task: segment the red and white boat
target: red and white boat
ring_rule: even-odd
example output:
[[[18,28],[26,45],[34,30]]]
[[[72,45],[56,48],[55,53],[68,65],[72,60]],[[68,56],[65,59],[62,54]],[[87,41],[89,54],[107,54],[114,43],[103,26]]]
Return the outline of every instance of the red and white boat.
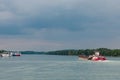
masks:
[[[5,53],[1,53],[0,56],[1,57],[6,57],[17,56],[21,56],[21,53],[19,52],[3,52]]]
[[[21,56],[21,53],[19,52],[11,52],[11,56]]]
[[[78,57],[85,60],[98,61],[105,61],[106,59],[107,58],[99,54],[99,52],[95,52],[95,54],[87,56],[83,55],[81,55]]]

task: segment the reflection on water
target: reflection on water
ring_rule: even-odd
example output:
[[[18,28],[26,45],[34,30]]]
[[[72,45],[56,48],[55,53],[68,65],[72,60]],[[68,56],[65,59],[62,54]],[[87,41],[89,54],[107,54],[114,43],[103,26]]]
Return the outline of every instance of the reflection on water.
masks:
[[[119,77],[120,71],[119,67],[120,65],[120,59],[118,58],[112,58],[108,57],[108,60],[104,62],[103,61],[99,62],[95,62],[89,61],[79,60],[77,56],[63,56],[45,55],[23,55],[20,57],[14,57],[4,58],[0,58],[0,80],[94,80],[120,80],[120,75]]]

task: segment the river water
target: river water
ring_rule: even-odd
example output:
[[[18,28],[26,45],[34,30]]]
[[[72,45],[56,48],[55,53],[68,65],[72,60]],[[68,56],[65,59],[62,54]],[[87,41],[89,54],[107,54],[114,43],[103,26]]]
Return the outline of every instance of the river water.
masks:
[[[120,58],[108,57],[107,59],[109,60],[105,61],[97,62],[91,61],[87,61],[79,59],[78,58],[77,56],[64,56],[46,55],[23,55],[19,57],[7,57],[1,58],[0,56],[0,80],[120,80]]]

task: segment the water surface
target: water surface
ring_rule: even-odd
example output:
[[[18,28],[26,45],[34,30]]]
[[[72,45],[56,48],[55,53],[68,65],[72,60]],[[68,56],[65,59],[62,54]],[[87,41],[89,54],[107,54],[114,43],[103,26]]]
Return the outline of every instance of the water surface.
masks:
[[[103,62],[102,60],[101,62],[85,61],[80,59],[79,60],[77,56],[64,56],[46,55],[23,55],[20,57],[12,57],[0,58],[0,80],[120,80],[120,67],[119,69],[120,63],[120,58],[108,57],[108,60]]]

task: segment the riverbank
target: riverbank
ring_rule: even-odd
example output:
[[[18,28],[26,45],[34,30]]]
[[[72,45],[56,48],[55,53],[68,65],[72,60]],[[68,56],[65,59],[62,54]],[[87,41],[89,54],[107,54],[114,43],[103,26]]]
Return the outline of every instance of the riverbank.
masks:
[[[28,55],[33,54],[38,54],[43,55],[41,54],[48,55],[77,55],[75,56],[82,55],[90,55],[94,54],[95,51],[99,51],[101,55],[105,56],[109,56],[120,57],[120,49],[112,49],[102,48],[99,48],[95,49],[82,49],[74,50],[76,49],[71,49],[67,50],[69,49],[65,50],[62,50],[50,51],[45,52],[41,51],[43,52],[39,51],[20,51],[22,55],[23,54],[30,54]],[[0,50],[0,53],[7,52],[9,51],[4,50]]]

